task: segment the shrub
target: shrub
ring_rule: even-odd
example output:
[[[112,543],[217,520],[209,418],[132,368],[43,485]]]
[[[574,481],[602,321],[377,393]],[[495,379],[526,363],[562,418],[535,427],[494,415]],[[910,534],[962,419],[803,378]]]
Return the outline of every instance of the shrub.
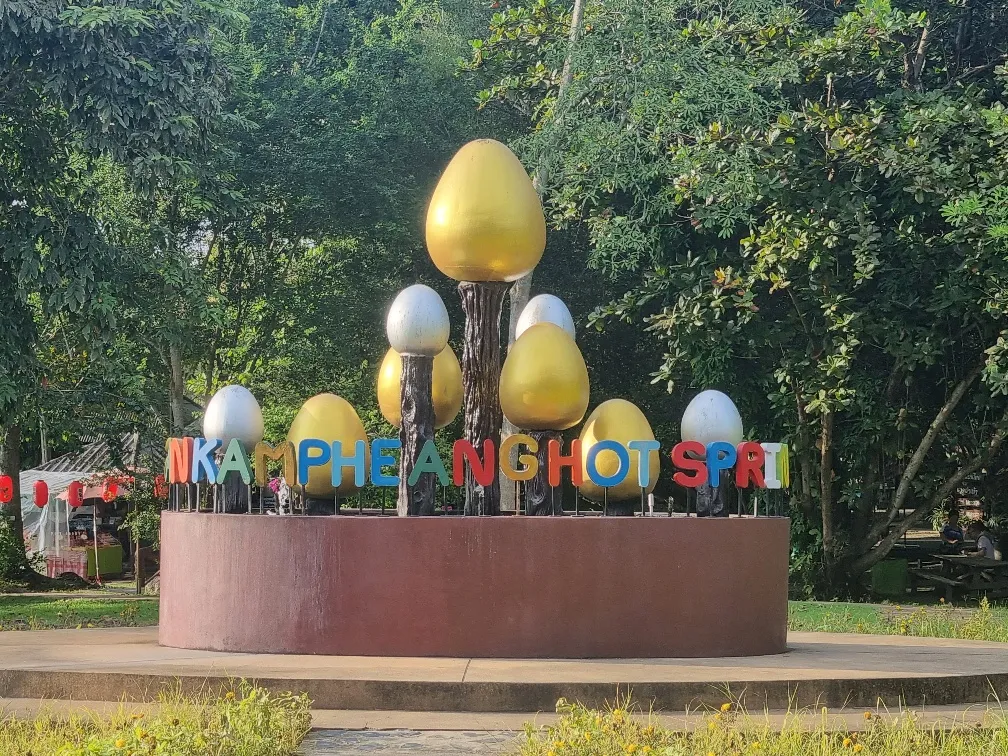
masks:
[[[177,693],[164,695],[149,713],[131,713],[125,704],[111,717],[73,715],[64,717],[44,713],[32,721],[13,719],[0,723],[0,754],[7,756],[30,754],[37,756],[125,756],[157,753],[188,756],[292,756],[311,725],[307,695],[274,694],[243,682],[217,696],[186,697]]]
[[[720,710],[699,713],[695,728],[675,731],[661,727],[653,717],[634,715],[628,703],[619,703],[607,712],[597,711],[561,700],[556,706],[560,717],[556,725],[542,728],[528,725],[519,747],[521,756],[708,756],[765,756],[939,756],[1008,753],[1008,723],[1001,711],[991,711],[985,727],[954,726],[941,728],[924,726],[910,714],[894,715],[864,712],[864,730],[858,731],[836,726],[825,707],[820,714],[790,715],[780,730],[771,729],[766,722],[749,716],[734,703],[725,703]]]

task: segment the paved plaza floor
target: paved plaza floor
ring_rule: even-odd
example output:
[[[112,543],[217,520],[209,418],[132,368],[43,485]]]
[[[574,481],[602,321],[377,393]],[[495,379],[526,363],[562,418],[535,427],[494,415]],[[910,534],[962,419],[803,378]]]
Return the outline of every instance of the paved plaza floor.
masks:
[[[154,700],[161,689],[181,686],[186,692],[217,686],[237,677],[254,680],[271,689],[307,691],[317,708],[348,711],[517,712],[551,711],[560,696],[598,706],[630,691],[638,702],[665,711],[683,711],[741,696],[748,708],[755,711],[786,709],[789,705],[873,707],[881,700],[886,706],[963,704],[1008,699],[1008,644],[885,636],[792,633],[787,654],[731,659],[521,660],[307,656],[235,654],[167,648],[157,645],[156,627],[0,633],[0,698],[79,700]]]

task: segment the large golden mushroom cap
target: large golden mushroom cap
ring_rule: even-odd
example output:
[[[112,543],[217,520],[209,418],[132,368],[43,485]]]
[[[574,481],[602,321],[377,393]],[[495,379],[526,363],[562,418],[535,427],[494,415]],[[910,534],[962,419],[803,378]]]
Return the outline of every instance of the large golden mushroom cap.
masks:
[[[441,428],[451,423],[459,413],[463,399],[462,373],[460,363],[451,347],[447,346],[434,358],[433,367],[432,396],[434,407],[436,428]],[[397,427],[401,424],[401,399],[402,357],[393,349],[389,349],[382,362],[379,372],[377,384],[377,396],[381,413],[390,424]]]
[[[327,443],[338,440],[342,442],[344,456],[353,455],[356,441],[363,440],[367,446],[368,438],[358,414],[350,403],[335,394],[323,393],[308,399],[298,412],[288,433],[288,440],[292,442],[297,450],[300,442],[306,439],[317,439]],[[310,468],[308,481],[305,487],[306,494],[315,497],[347,496],[357,490],[354,479],[354,470],[348,467],[344,467],[342,482],[338,490],[333,487],[331,479],[332,471],[331,463]],[[369,466],[369,451],[365,452],[365,467]]]
[[[583,484],[578,488],[581,494],[592,501],[602,501],[605,496],[604,489],[594,484],[588,477],[586,464],[589,450],[597,441],[608,440],[617,441],[624,446],[635,440],[654,441],[655,437],[648,420],[636,405],[624,399],[611,399],[601,404],[590,414],[580,434]],[[616,501],[640,497],[641,491],[638,482],[639,452],[629,449],[630,467],[624,480],[617,485],[608,489],[607,499]],[[611,476],[617,472],[619,460],[615,452],[606,450],[596,456],[596,469],[604,476]],[[660,469],[660,453],[656,450],[649,453],[649,482],[645,492],[650,493],[656,485]]]
[[[585,361],[573,339],[561,327],[545,322],[530,326],[513,344],[501,372],[499,393],[502,412],[512,424],[524,430],[563,430],[574,426],[583,418],[589,402],[589,379]]]
[[[546,225],[540,200],[523,165],[506,145],[490,138],[469,142],[459,150],[445,169],[433,194],[426,217],[426,242],[432,260],[441,272],[457,281],[513,281],[532,270],[541,259],[546,243]]]

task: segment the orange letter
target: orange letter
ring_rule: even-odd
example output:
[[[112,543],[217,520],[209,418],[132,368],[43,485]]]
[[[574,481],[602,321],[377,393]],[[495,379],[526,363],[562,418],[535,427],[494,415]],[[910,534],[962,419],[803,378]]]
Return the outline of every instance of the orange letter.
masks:
[[[687,472],[676,472],[673,476],[674,481],[680,485],[687,487],[694,488],[699,486],[706,482],[708,475],[707,466],[705,460],[706,450],[703,444],[693,441],[687,441],[674,445],[671,454],[672,461],[675,466]],[[691,452],[695,457],[686,456]]]
[[[189,437],[169,439],[168,455],[169,459],[169,483],[189,483],[192,465],[193,447],[193,438]]]
[[[534,455],[538,450],[538,444],[535,439],[525,434],[516,434],[506,437],[500,446],[500,467],[505,476],[511,481],[526,481],[531,479],[536,475],[538,468],[538,461]],[[510,455],[512,448],[519,444],[524,444],[531,453],[518,455],[518,463],[525,466],[521,469],[515,469],[510,466]]]
[[[736,474],[736,485],[740,488],[747,488],[751,477],[755,480],[755,486],[759,488],[766,488],[762,469],[765,459],[765,454],[762,446],[758,443],[750,441],[738,444],[737,449]]]
[[[560,442],[554,439],[548,442],[548,482],[550,486],[556,487],[561,485],[561,468],[565,466],[570,467],[571,473],[571,479],[574,486],[581,486],[583,481],[582,477],[581,446],[580,439],[573,439],[571,443],[571,453],[567,456],[562,456]]]
[[[453,482],[456,487],[464,485],[465,462],[468,462],[473,479],[481,486],[487,486],[492,484],[495,473],[495,453],[493,439],[485,439],[483,446],[483,461],[480,460],[473,445],[465,439],[458,439],[453,446]]]

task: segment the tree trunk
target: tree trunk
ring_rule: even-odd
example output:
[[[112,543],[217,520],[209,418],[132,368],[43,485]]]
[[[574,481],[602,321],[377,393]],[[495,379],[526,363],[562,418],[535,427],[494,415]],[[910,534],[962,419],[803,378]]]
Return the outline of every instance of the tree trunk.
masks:
[[[403,354],[400,390],[401,412],[400,436],[401,447],[400,476],[398,492],[398,516],[429,516],[435,513],[435,474],[423,473],[412,487],[407,483],[426,441],[434,439],[435,418],[432,395],[433,357]]]
[[[184,417],[184,393],[185,383],[180,348],[173,343],[169,348],[169,362],[170,380],[169,391],[170,397],[171,427],[173,434],[180,434],[187,423]]]
[[[464,436],[481,454],[485,440],[490,439],[499,446],[503,418],[499,400],[499,385],[501,366],[500,322],[504,297],[509,289],[507,282],[461,282],[458,287],[466,320],[462,366],[464,397]],[[500,485],[496,474],[490,486],[480,486],[467,468],[465,475],[466,493],[464,514],[469,515],[496,515],[500,513]]]
[[[10,503],[4,507],[4,514],[12,520],[11,524],[13,537],[22,544],[21,553],[24,554],[23,525],[21,506],[20,474],[21,468],[20,435],[21,436],[19,424],[14,423],[0,428],[0,475],[7,475],[11,478],[13,493]],[[23,566],[27,568],[26,559]]]
[[[534,516],[555,515],[563,515],[563,495],[561,486],[553,487],[548,484],[548,444],[550,440],[556,440],[562,444],[562,431],[542,430],[538,431],[528,431],[528,435],[536,441],[538,445],[536,456],[538,466],[535,476],[526,483],[526,514]]]
[[[983,362],[960,381],[934,419],[902,473],[899,484],[894,494],[884,519],[874,526],[862,542],[862,550],[870,549],[886,532],[904,505],[916,477],[928,452],[938,437],[939,433],[982,370]]]
[[[583,20],[584,0],[574,0],[572,11],[568,48],[558,88],[554,112],[559,114],[561,103],[569,87],[573,76],[572,63],[573,49],[579,38]],[[514,343],[518,318],[529,301],[534,270],[515,281],[509,292],[509,325],[508,348]],[[533,185],[542,200],[550,170],[549,156],[548,152],[543,155],[533,177]],[[513,487],[507,486],[501,493],[502,509],[513,510],[518,508]],[[503,425],[502,440],[518,432],[518,429],[505,419]],[[517,449],[513,449],[511,453],[512,469],[517,459]],[[554,128],[560,128],[559,116],[554,124]]]
[[[884,558],[900,538],[912,527],[923,520],[948,497],[953,494],[958,486],[970,475],[983,467],[1000,452],[1008,433],[1008,413],[1001,420],[987,447],[961,468],[943,484],[928,502],[916,508],[899,522],[895,524],[887,535],[876,545],[862,556],[850,563],[848,570],[850,577],[856,577]]]
[[[824,558],[828,573],[830,574],[834,560],[834,520],[832,488],[833,428],[833,412],[828,410],[821,415],[820,459],[820,502],[822,518],[822,531]]]

